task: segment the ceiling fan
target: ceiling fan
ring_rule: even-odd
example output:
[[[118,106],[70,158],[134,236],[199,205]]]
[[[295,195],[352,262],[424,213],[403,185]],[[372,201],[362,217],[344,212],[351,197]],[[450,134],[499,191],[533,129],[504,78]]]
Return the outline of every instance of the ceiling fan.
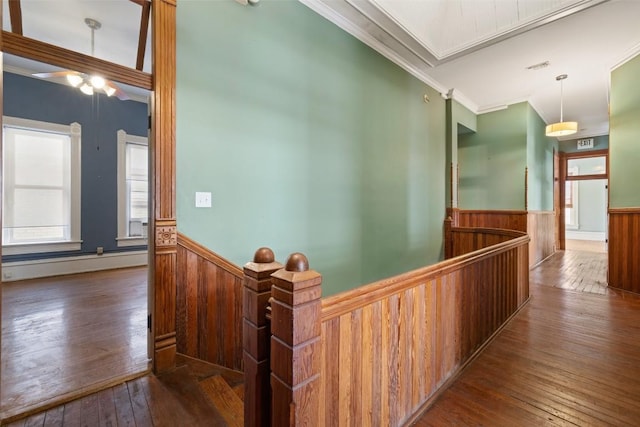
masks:
[[[72,86],[78,88],[83,93],[87,95],[92,95],[97,91],[101,91],[110,97],[114,95],[121,100],[128,100],[129,98],[125,92],[118,87],[115,83],[104,78],[98,75],[92,75],[70,70],[40,73],[31,74],[35,77],[44,78],[51,78],[66,77],[67,82]],[[91,30],[91,55],[94,56],[94,49],[95,31],[101,28],[101,23],[94,19],[86,17],[84,21]]]

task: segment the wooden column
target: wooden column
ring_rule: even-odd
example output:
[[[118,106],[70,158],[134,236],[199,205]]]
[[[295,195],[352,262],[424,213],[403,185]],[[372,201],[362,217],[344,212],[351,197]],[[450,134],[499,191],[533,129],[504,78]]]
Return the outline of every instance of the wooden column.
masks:
[[[152,3],[152,19],[153,89],[151,111],[151,157],[150,178],[153,204],[150,210],[152,236],[149,240],[151,257],[150,270],[150,287],[149,298],[152,315],[151,344],[153,355],[153,368],[156,373],[167,371],[175,368],[176,346],[177,236],[176,219],[175,146],[176,24],[176,0],[159,0]]]
[[[320,355],[320,335],[321,289],[322,275],[309,269],[308,260],[303,254],[295,253],[288,258],[285,268],[273,274],[272,300],[271,375],[272,401],[272,426],[313,426],[318,424],[319,411]]]
[[[266,317],[266,311],[271,292],[272,282],[271,275],[282,268],[282,264],[275,262],[274,252],[268,248],[261,248],[256,251],[253,261],[244,265],[243,314],[243,348],[244,370],[244,425],[248,427],[263,426],[269,426],[271,420],[270,363],[269,359],[271,334],[270,325]]]
[[[453,244],[452,225],[453,221],[450,215],[444,220],[444,250],[445,254],[444,255],[445,259],[453,258]]]

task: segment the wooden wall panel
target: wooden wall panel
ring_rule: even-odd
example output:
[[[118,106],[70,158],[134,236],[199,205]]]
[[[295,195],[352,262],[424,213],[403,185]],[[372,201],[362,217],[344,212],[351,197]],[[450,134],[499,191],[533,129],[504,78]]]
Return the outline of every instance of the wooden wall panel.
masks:
[[[457,213],[457,223],[454,222],[454,226],[461,227],[474,227],[497,228],[527,232],[527,211],[509,210],[464,210],[460,209]]]
[[[236,370],[243,370],[242,313],[243,272],[240,268],[218,256],[185,236],[179,235],[177,258],[178,274],[176,310],[177,323],[176,327],[177,351],[188,356],[203,360]]]
[[[528,237],[518,233],[519,237],[511,237],[509,241],[442,263],[323,299],[321,337],[321,397],[319,425],[348,425],[366,420],[362,425],[403,425],[410,421],[438,395],[473,356],[528,299]]]
[[[623,208],[615,209],[613,208],[609,210],[609,261],[608,282],[609,286],[631,292],[640,293],[640,242],[640,208]]]
[[[483,228],[477,227],[473,228],[469,227],[451,228],[452,252],[454,256],[464,255],[474,251],[482,249],[505,242],[524,234],[518,231],[502,229]]]
[[[529,266],[532,267],[538,264],[553,254],[556,249],[556,217],[553,211],[529,211],[527,215],[527,232],[531,239],[529,246]]]
[[[153,342],[153,368],[156,373],[172,370],[175,366],[176,346],[176,303],[177,291],[176,286],[178,269],[176,265],[177,255],[177,231],[175,201],[175,121],[176,5],[172,0],[153,1],[152,14],[152,44],[153,68],[150,135],[150,186],[151,190],[150,223],[151,234],[155,238],[150,240],[150,251],[153,256],[153,261],[150,266],[151,283],[149,296],[153,322],[151,334]]]

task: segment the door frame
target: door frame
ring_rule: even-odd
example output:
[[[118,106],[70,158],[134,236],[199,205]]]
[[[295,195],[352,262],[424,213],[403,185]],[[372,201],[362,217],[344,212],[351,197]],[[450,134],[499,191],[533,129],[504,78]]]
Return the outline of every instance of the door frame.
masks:
[[[559,204],[556,213],[556,220],[558,225],[557,230],[557,244],[559,250],[566,250],[565,219],[566,181],[576,181],[600,179],[605,179],[607,183],[607,207],[609,198],[609,188],[608,184],[609,176],[609,149],[602,150],[594,150],[582,152],[567,153],[563,152],[558,152],[559,168],[558,174],[559,178]],[[568,160],[573,159],[596,157],[605,157],[606,173],[602,174],[575,176],[568,176],[567,172],[568,168]],[[555,168],[555,156],[554,158],[554,170]],[[554,208],[556,203],[554,196]]]
[[[151,90],[149,147],[150,165],[150,229],[148,245],[149,255],[149,278],[148,282],[150,323],[150,341],[152,345],[152,370],[157,373],[168,371],[175,367],[176,349],[176,307],[177,247],[175,165],[175,146],[176,16],[177,0],[153,0],[151,10],[152,42],[152,73],[150,74],[54,46],[5,31],[0,32],[0,51],[46,63],[87,73],[98,71],[107,78]],[[0,75],[0,96],[3,89],[2,73]],[[0,19],[4,9],[0,3]],[[0,107],[0,126],[3,112]]]

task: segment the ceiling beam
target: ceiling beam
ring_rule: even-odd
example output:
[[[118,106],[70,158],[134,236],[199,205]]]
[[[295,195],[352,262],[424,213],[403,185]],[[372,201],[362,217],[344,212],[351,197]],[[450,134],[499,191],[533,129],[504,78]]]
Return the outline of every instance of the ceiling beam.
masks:
[[[118,82],[145,89],[152,90],[152,75],[141,71],[56,46],[6,31],[2,31],[1,48],[3,52],[64,68],[84,73],[98,73],[105,78]]]
[[[21,35],[23,34],[22,19],[21,5],[20,0],[8,0],[9,10],[10,14],[11,30],[14,33]]]
[[[136,69],[141,71],[144,65],[144,61],[147,39],[149,23],[151,3],[148,1],[143,1],[142,7],[140,29],[138,44],[137,56],[136,63]],[[130,0],[136,2],[136,0]]]

